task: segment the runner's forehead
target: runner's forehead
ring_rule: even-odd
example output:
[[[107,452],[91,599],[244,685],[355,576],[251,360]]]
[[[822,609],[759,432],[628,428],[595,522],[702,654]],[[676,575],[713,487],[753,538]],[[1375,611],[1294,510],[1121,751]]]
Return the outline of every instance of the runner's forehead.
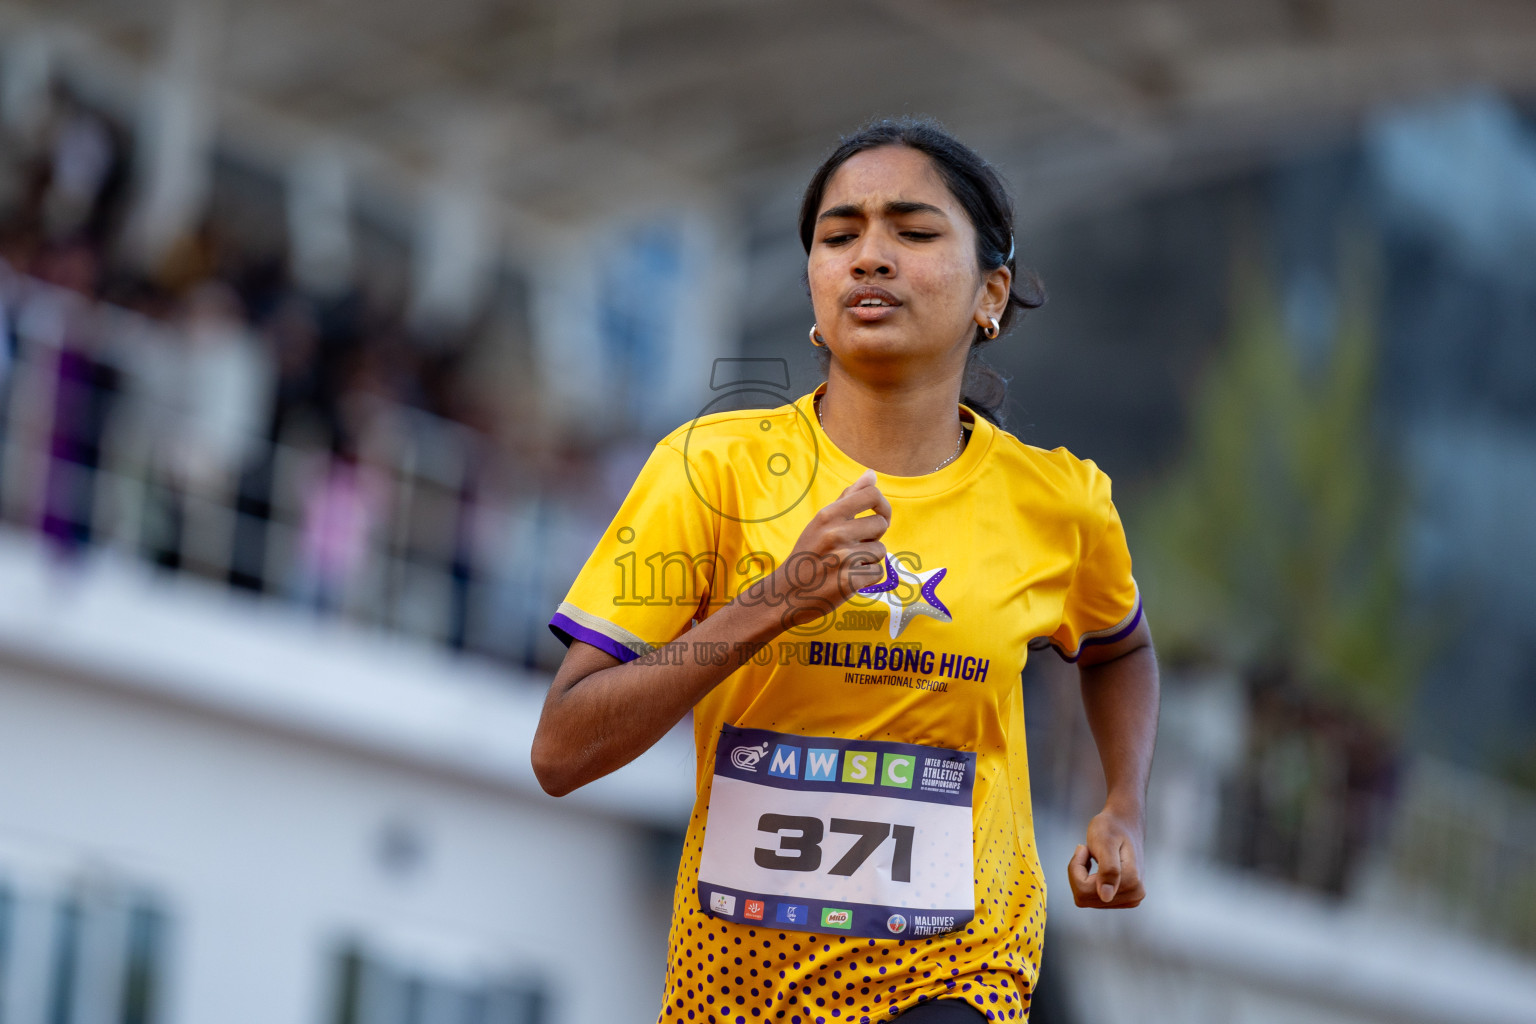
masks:
[[[840,211],[837,216],[869,216],[879,213],[927,212],[953,220],[964,215],[930,158],[919,151],[903,146],[886,146],[856,154],[843,163],[829,178],[818,211],[818,223],[833,211]]]

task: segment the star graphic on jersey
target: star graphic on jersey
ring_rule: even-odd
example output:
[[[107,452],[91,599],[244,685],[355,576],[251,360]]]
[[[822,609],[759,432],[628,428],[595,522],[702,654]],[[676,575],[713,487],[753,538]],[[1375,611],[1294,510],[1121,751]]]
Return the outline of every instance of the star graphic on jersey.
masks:
[[[869,595],[886,604],[889,609],[890,637],[895,640],[916,615],[927,615],[943,622],[952,622],[952,614],[936,594],[936,587],[947,573],[947,568],[937,568],[919,572],[912,571],[900,565],[887,554],[886,561],[887,572],[885,580],[860,589],[859,593]],[[917,599],[904,605],[898,592],[899,583],[910,583],[917,591]]]

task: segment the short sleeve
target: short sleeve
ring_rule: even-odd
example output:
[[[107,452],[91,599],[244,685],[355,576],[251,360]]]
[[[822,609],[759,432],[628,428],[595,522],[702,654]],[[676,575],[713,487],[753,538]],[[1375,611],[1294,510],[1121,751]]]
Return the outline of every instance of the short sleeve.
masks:
[[[685,465],[685,455],[666,440],[654,447],[630,491],[549,622],[550,629],[567,647],[575,639],[594,645],[623,661],[630,661],[681,635],[706,606],[717,557],[718,517],[698,489],[706,484]]]
[[[1142,606],[1138,587],[1133,577],[1131,559],[1122,523],[1111,499],[1111,480],[1089,461],[1085,464],[1090,471],[1082,552],[1066,595],[1061,624],[1048,640],[1068,661],[1076,662],[1084,646],[1117,642],[1134,632],[1142,617]]]

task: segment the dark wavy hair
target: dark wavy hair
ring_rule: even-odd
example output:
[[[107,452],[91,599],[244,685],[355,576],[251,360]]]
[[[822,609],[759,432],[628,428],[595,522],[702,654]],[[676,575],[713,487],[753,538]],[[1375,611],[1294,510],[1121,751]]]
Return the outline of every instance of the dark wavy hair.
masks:
[[[984,274],[1006,265],[1013,273],[1013,286],[1000,321],[999,338],[1009,331],[1017,310],[1037,309],[1047,301],[1043,286],[1032,270],[1018,271],[1016,260],[1013,204],[1001,178],[989,164],[932,119],[907,117],[873,120],[844,138],[814,173],[804,193],[799,216],[800,237],[807,254],[811,251],[816,220],[829,179],[842,164],[859,153],[886,146],[905,146],[926,154],[976,230],[978,264]],[[970,349],[960,400],[1001,427],[1001,410],[1006,398],[1006,380],[983,359],[980,349],[991,342],[978,327]],[[817,351],[825,372],[831,355],[823,347]]]

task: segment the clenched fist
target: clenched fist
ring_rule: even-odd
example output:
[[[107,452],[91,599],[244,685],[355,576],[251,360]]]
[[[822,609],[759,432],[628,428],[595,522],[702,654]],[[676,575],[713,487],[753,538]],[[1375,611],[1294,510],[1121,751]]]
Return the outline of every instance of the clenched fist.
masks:
[[[867,470],[835,500],[817,512],[802,532],[792,552],[776,570],[743,591],[746,602],[786,603],[782,626],[786,629],[819,619],[849,599],[860,588],[880,581],[885,575],[886,548],[880,540],[890,525],[892,510],[889,502],[877,487],[875,471]]]
[[[1087,829],[1086,844],[1078,844],[1067,868],[1076,906],[1103,909],[1134,908],[1146,897],[1141,877],[1142,825],[1140,815],[1124,814],[1107,808],[1092,818]],[[1089,873],[1090,860],[1098,866],[1096,871]]]

